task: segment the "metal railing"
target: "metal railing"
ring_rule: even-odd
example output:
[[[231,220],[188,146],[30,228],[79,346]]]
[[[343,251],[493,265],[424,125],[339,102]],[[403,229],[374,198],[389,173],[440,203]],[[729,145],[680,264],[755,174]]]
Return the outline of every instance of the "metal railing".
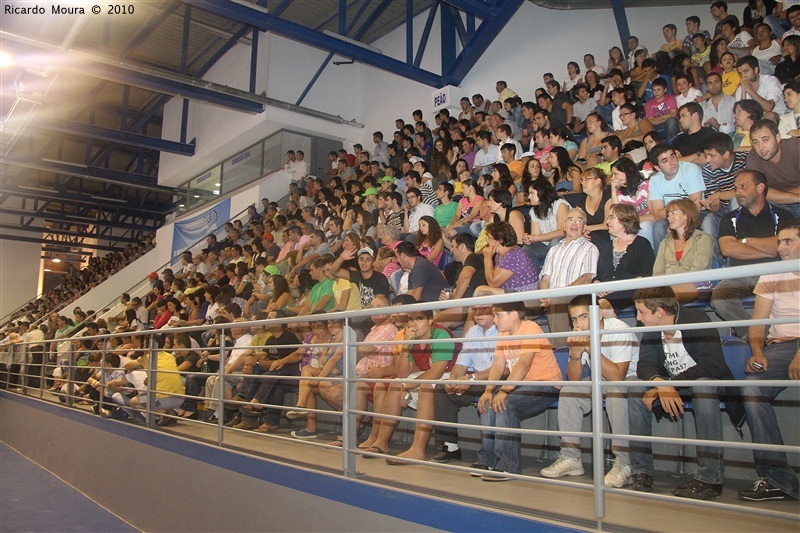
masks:
[[[588,335],[591,341],[591,368],[601,369],[600,341],[602,333],[616,331],[602,329],[596,293],[706,281],[711,272],[690,273],[467,299],[444,302],[422,303],[406,306],[326,314],[319,317],[303,317],[202,326],[165,330],[133,332],[81,338],[103,340],[124,336],[141,336],[150,340],[137,351],[148,354],[148,400],[143,411],[147,428],[156,429],[154,406],[158,373],[171,372],[157,367],[157,346],[152,337],[157,335],[283,324],[292,327],[318,320],[340,319],[344,321],[343,338],[340,343],[324,343],[317,346],[341,347],[344,353],[342,376],[324,377],[225,374],[224,369],[231,347],[224,334],[220,336],[218,381],[223,384],[226,377],[244,377],[255,380],[314,381],[329,381],[343,386],[342,412],[274,404],[260,404],[264,409],[295,410],[335,417],[341,422],[342,448],[342,471],[345,476],[357,476],[356,460],[360,456],[383,456],[357,447],[356,416],[371,416],[373,420],[386,419],[417,423],[414,417],[389,415],[356,409],[356,389],[359,383],[442,383],[442,380],[388,379],[369,378],[356,375],[356,350],[363,346],[435,343],[422,340],[405,341],[357,342],[349,325],[353,320],[380,314],[434,310],[588,294],[592,295],[589,330],[582,332],[543,333],[539,335],[503,336],[502,341]],[[800,514],[710,501],[702,501],[607,487],[603,483],[605,460],[605,443],[613,438],[626,441],[702,446],[711,445],[725,449],[764,450],[800,454],[800,446],[763,444],[611,433],[603,427],[603,389],[610,387],[642,387],[642,381],[604,381],[600,372],[592,372],[590,381],[536,381],[537,385],[588,387],[591,392],[591,432],[567,432],[537,429],[494,428],[491,432],[498,433],[552,437],[567,436],[590,438],[593,475],[591,484],[537,477],[523,474],[504,474],[511,478],[533,483],[559,485],[593,491],[594,515],[601,530],[605,513],[605,495],[611,493],[728,511],[740,511],[796,522],[800,521]],[[796,323],[800,317],[791,318],[681,324],[680,330],[707,329],[734,326]],[[60,393],[64,403],[71,407],[79,397],[75,393],[76,360],[71,356],[65,370],[66,382]],[[800,271],[800,260],[759,264],[760,275]],[[751,276],[753,267],[732,267],[713,271],[713,277],[720,280]],[[747,387],[777,387],[800,388],[800,380],[747,380]],[[248,403],[225,398],[225,386],[219,386],[215,398],[204,396],[188,396],[193,399],[216,401],[222,410],[226,404],[238,407]],[[30,393],[32,389],[40,398],[44,398],[45,367],[43,363],[38,372],[41,386],[37,389],[26,386],[23,376],[18,373],[20,393]],[[487,432],[487,426],[424,420],[426,424]],[[406,462],[467,472],[486,473],[468,467],[402,459]],[[638,333],[675,330],[674,326],[631,327],[628,332]],[[483,381],[471,382],[475,385],[531,385],[530,381]],[[669,385],[682,387],[709,386],[710,381],[670,381]],[[221,415],[217,421],[217,444],[221,446],[225,439],[224,419]],[[734,380],[713,380],[714,387],[739,387],[745,382]],[[105,345],[96,350],[104,363],[108,349]],[[440,342],[463,343],[476,339],[452,338]],[[184,376],[210,377],[204,372],[183,372]],[[107,402],[101,393],[99,404],[100,412]],[[267,433],[266,438],[284,438]],[[314,446],[333,447],[314,442]]]

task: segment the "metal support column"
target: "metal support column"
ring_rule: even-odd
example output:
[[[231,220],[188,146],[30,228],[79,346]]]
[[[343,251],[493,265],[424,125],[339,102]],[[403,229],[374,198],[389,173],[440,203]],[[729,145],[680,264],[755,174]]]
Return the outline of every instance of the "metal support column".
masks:
[[[591,377],[592,434],[593,479],[594,513],[597,520],[597,529],[602,531],[602,520],[605,514],[604,471],[605,464],[604,459],[603,406],[602,371],[601,336],[599,331],[601,326],[599,306],[596,301],[596,295],[592,294],[593,301],[590,310],[590,341],[591,351],[590,356],[592,372]]]
[[[611,5],[614,15],[620,39],[622,51],[627,50],[627,41],[630,36],[630,32],[623,0],[611,0]]]
[[[342,422],[343,471],[346,477],[353,477],[357,476],[356,465],[356,455],[350,451],[357,445],[357,431],[356,416],[350,413],[350,410],[356,407],[356,395],[357,383],[350,381],[356,378],[356,350],[351,344],[357,340],[352,334],[352,330],[349,325],[350,318],[346,318],[344,326],[343,337],[343,386],[342,411],[343,415]]]

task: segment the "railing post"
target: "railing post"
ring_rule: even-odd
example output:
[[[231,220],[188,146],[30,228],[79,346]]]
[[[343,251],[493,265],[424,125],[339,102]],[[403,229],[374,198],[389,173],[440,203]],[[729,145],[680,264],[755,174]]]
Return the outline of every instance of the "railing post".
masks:
[[[350,319],[346,317],[343,332],[343,367],[342,432],[343,468],[345,476],[350,477],[356,476],[356,455],[349,451],[357,445],[357,425],[355,421],[355,416],[349,412],[356,403],[356,393],[357,383],[350,381],[356,377],[356,351],[351,345],[356,339],[352,338],[351,329],[349,325]]]
[[[602,520],[605,514],[604,473],[603,405],[603,391],[601,386],[602,378],[602,364],[599,305],[594,300],[589,310],[590,312],[591,380],[592,430],[592,444],[594,500],[594,514],[597,520],[598,529],[602,529]]]
[[[44,396],[44,390],[46,386],[45,373],[45,364],[46,356],[49,361],[49,353],[45,350],[46,342],[42,344],[41,361],[39,367],[39,397],[41,400]]]
[[[75,369],[76,361],[75,354],[72,347],[72,341],[70,340],[69,356],[68,360],[67,385],[67,405],[70,407],[74,407],[74,389]]]
[[[221,446],[223,441],[224,432],[224,402],[225,380],[225,373],[224,371],[226,355],[225,351],[226,347],[225,336],[225,331],[224,327],[221,331],[220,340],[220,354],[218,374],[217,392],[218,400],[218,408],[219,414],[217,422],[217,437],[218,445]]]
[[[156,422],[152,409],[156,401],[156,383],[157,377],[156,373],[157,359],[158,355],[156,349],[155,334],[151,333],[147,338],[149,339],[148,364],[147,373],[148,377],[146,413],[146,426],[149,428],[155,428]]]
[[[102,342],[101,361],[100,376],[100,383],[98,403],[98,414],[102,416],[102,412],[104,408],[105,386],[106,371],[105,370],[106,358],[107,354],[106,343],[108,339],[100,339],[100,342]]]

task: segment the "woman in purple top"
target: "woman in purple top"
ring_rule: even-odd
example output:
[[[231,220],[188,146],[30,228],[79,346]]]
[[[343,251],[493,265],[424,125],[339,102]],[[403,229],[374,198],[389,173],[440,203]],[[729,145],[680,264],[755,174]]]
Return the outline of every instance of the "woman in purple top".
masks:
[[[538,272],[535,264],[517,244],[516,230],[507,222],[501,221],[489,224],[486,228],[488,243],[483,250],[485,271],[487,286],[478,287],[475,291],[486,290],[496,294],[534,290],[538,288]]]

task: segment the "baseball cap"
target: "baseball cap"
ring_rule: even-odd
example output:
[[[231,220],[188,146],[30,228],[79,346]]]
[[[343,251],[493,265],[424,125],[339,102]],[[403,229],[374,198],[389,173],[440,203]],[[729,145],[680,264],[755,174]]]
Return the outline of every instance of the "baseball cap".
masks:
[[[395,178],[390,176],[386,175],[379,180],[379,183],[390,182],[390,183],[394,183],[396,182]]]
[[[374,187],[369,187],[363,192],[361,196],[364,197],[368,197],[366,196],[378,194],[378,190]]]
[[[374,251],[369,247],[365,247],[361,249],[360,249],[357,255],[368,254],[372,257],[374,257]]]
[[[157,273],[156,272],[152,272],[146,276],[149,279],[158,279],[159,277]]]
[[[421,158],[416,156],[409,158],[409,162],[413,165],[419,162],[423,162],[425,161]]]
[[[264,271],[270,274],[271,275],[279,275],[280,273],[277,267],[273,265],[269,265],[265,267]]]

